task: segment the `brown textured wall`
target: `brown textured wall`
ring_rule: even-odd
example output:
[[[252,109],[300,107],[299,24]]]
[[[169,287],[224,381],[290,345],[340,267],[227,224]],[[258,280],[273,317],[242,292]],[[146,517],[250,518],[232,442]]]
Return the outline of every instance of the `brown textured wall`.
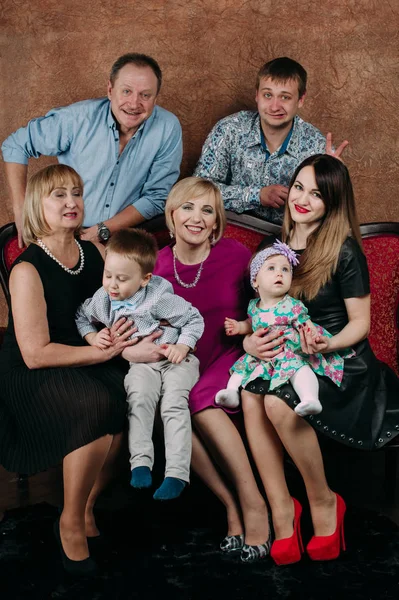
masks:
[[[180,118],[184,134],[184,157],[181,175],[191,174],[207,132],[218,119],[237,110],[254,107],[254,80],[259,66],[273,57],[287,55],[303,63],[309,74],[308,96],[301,115],[325,132],[331,129],[337,142],[346,137],[352,142],[345,159],[353,178],[361,221],[399,220],[397,205],[399,138],[398,134],[399,78],[399,2],[394,0],[288,0],[278,3],[267,0],[41,0],[0,0],[1,45],[0,140],[32,117],[44,114],[49,108],[104,94],[110,65],[119,55],[131,51],[148,53],[158,60],[164,72],[164,86],[158,102]],[[0,225],[13,219],[1,168]],[[49,159],[41,159],[30,166],[32,171],[47,163]],[[5,322],[4,303],[0,308],[0,324]]]

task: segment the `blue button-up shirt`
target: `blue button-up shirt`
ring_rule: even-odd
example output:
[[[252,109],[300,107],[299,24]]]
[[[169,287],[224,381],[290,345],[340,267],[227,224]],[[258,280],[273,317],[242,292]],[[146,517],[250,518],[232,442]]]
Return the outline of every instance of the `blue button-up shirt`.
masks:
[[[268,152],[266,145],[262,145],[260,121],[258,112],[248,111],[241,111],[219,121],[214,127],[205,141],[200,159],[195,171],[195,176],[207,178],[215,182],[221,191],[226,209],[239,213],[246,211],[252,211],[259,217],[277,224],[282,224],[283,209],[264,207],[260,204],[260,191],[262,187],[278,184],[288,186],[296,167],[306,158],[314,154],[325,152],[326,140],[319,130],[312,125],[303,121],[298,115],[294,119],[293,126],[282,146],[273,153]]]
[[[19,129],[5,140],[2,147],[4,161],[27,165],[29,157],[57,156],[60,163],[73,167],[80,175],[84,182],[85,219],[84,226],[91,226],[114,216],[128,206],[133,205],[143,217],[147,220],[163,212],[167,195],[178,177],[182,155],[182,134],[178,117],[156,105],[152,114],[139,128],[119,156],[119,133],[107,97],[79,102],[65,107],[50,110],[44,117],[32,119],[27,126]]]

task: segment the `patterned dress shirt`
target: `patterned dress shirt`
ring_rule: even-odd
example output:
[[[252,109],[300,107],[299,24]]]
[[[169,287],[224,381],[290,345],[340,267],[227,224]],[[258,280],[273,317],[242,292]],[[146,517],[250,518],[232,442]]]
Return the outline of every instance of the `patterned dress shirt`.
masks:
[[[241,111],[219,121],[212,130],[205,141],[199,161],[195,170],[195,176],[210,179],[215,182],[221,191],[226,209],[239,213],[250,211],[259,217],[277,224],[282,224],[283,209],[264,207],[260,204],[260,191],[262,187],[278,184],[288,186],[296,167],[306,158],[312,155],[325,152],[326,140],[319,130],[299,117],[295,117],[288,144],[285,149],[285,143],[268,157],[261,143],[260,119],[258,112],[248,111]]]
[[[154,341],[158,344],[170,343],[174,344],[179,343],[184,344],[194,349],[204,330],[204,321],[198,310],[190,303],[174,293],[171,283],[159,276],[153,275],[147,286],[142,288],[132,296],[123,301],[111,301],[107,292],[103,287],[98,290],[92,298],[86,300],[78,309],[76,316],[76,322],[79,333],[83,337],[92,332],[97,332],[99,323],[109,328],[121,317],[132,319],[137,330],[131,337],[144,337],[159,329],[163,330],[163,335]],[[166,320],[171,326],[160,326],[160,320]]]
[[[29,123],[12,134],[3,142],[2,149],[4,161],[27,165],[30,157],[57,156],[59,163],[69,165],[79,173],[84,182],[85,227],[107,220],[132,204],[146,220],[163,213],[166,199],[172,186],[178,179],[182,154],[182,134],[178,117],[156,105],[152,114],[140,127],[124,148],[123,152],[119,155],[119,132],[107,98],[97,98],[50,110],[45,116],[33,119]]]

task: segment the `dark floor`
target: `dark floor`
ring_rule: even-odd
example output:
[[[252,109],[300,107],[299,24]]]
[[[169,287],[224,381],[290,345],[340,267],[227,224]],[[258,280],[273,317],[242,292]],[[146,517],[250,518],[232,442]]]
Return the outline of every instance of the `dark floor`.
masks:
[[[16,506],[31,504],[36,506],[9,510],[0,526],[0,600],[165,600],[258,600],[396,600],[399,596],[399,529],[392,521],[399,523],[399,506],[385,496],[384,481],[385,453],[343,452],[340,447],[325,452],[326,471],[330,485],[345,498],[348,508],[345,523],[347,550],[337,561],[314,563],[305,555],[300,563],[278,568],[269,557],[258,563],[245,565],[235,556],[225,556],[218,548],[226,527],[223,507],[196,478],[178,501],[171,503],[153,502],[149,492],[134,491],[129,485],[129,468],[107,489],[98,502],[97,521],[106,542],[105,548],[91,549],[100,569],[100,574],[92,580],[72,580],[64,574],[52,530],[62,498],[61,469],[57,468],[20,482],[14,475],[0,471],[0,502],[9,509]],[[313,533],[303,485],[295,467],[288,461],[286,471],[291,492],[305,506],[301,527],[305,544]],[[154,479],[162,479],[162,465],[158,466]]]

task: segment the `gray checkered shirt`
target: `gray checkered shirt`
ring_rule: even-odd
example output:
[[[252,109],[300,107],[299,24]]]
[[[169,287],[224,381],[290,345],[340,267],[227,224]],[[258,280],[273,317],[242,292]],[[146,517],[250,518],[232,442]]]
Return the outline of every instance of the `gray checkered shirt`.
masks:
[[[108,294],[103,287],[98,290],[92,298],[86,300],[78,309],[75,317],[78,330],[83,338],[89,333],[98,331],[98,323],[110,328],[121,317],[132,319],[137,330],[131,337],[144,337],[160,329],[164,332],[161,337],[154,341],[158,344],[169,343],[173,344],[178,343],[184,344],[194,349],[204,330],[204,321],[198,310],[181,297],[174,294],[172,285],[165,278],[153,275],[146,287],[142,288],[132,296],[123,301],[111,301]],[[170,326],[160,326],[160,320],[167,320]]]

